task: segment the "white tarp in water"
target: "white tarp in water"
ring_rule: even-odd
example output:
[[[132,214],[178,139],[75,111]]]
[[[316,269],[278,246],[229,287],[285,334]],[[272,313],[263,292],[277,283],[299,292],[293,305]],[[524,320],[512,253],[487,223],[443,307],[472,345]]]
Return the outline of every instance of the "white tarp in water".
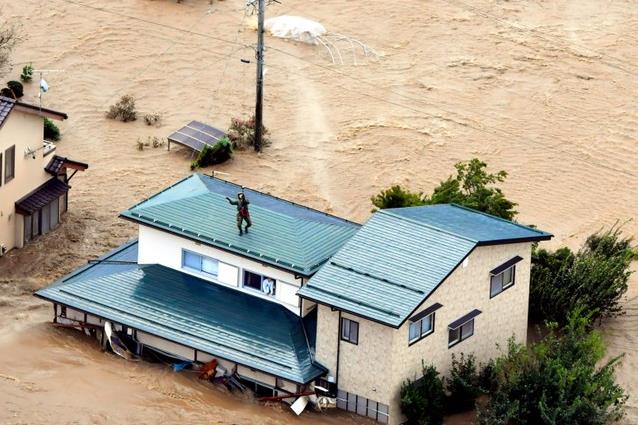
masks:
[[[264,25],[265,30],[275,37],[290,39],[310,44],[318,44],[317,38],[325,35],[327,31],[324,26],[317,22],[303,17],[283,15],[278,17],[272,18],[265,20]]]

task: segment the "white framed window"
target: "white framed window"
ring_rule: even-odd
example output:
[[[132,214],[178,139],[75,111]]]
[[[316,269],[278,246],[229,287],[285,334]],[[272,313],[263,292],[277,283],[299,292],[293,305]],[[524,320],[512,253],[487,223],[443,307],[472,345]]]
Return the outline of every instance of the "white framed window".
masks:
[[[515,283],[516,263],[522,259],[521,257],[516,257],[491,271],[490,284],[490,299],[516,284]]]
[[[15,145],[6,150],[4,155],[5,159],[5,164],[4,182],[7,183],[12,180],[15,176]]]
[[[452,323],[448,327],[448,346],[449,348],[471,337],[474,333],[475,317],[482,313],[481,311],[476,309]]]
[[[434,312],[409,324],[409,335],[408,339],[409,343],[413,343],[430,334],[434,331]]]
[[[359,323],[350,319],[342,318],[341,321],[341,339],[356,345],[358,345]]]
[[[472,336],[474,332],[474,319],[470,320],[459,327],[455,329],[449,329],[449,337],[448,344],[450,347]]]
[[[276,295],[277,285],[276,280],[270,277],[259,274],[248,270],[243,270],[243,287],[252,289],[260,292],[266,295],[274,297]]]
[[[188,269],[195,271],[200,272],[216,277],[218,277],[219,261],[215,259],[196,253],[187,250],[183,250],[182,263],[182,267]]]

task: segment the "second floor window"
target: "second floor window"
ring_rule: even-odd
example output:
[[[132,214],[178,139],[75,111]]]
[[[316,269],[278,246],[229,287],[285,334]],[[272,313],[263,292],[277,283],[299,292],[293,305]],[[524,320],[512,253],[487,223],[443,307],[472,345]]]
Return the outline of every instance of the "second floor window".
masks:
[[[342,318],[341,323],[341,339],[354,344],[358,344],[359,323],[346,318]]]
[[[182,266],[193,270],[202,272],[210,275],[214,277],[218,277],[218,272],[219,264],[218,260],[188,251],[184,250],[183,253],[183,257]]]
[[[414,322],[409,325],[409,342],[414,342],[428,335],[433,332],[434,328],[434,313],[431,313],[426,316]]]
[[[274,296],[276,293],[276,283],[275,279],[256,273],[246,270],[244,270],[243,286],[246,287],[257,290],[267,295]]]
[[[4,167],[5,171],[4,178],[4,182],[6,183],[12,180],[15,176],[15,145],[5,150],[4,157]]]
[[[515,284],[515,279],[516,263],[522,260],[522,257],[516,256],[501,265],[490,272],[490,298],[494,297]]]
[[[448,326],[448,330],[449,334],[448,339],[448,347],[451,347],[470,337],[474,334],[474,329],[475,317],[482,313],[476,309],[455,321]]]

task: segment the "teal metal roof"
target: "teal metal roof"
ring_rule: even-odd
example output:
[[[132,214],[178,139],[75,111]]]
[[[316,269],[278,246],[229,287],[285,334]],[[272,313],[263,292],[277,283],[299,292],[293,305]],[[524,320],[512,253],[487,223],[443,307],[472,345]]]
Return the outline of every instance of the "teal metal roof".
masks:
[[[36,292],[37,296],[140,330],[261,371],[299,383],[306,383],[325,373],[326,369],[313,360],[302,320],[283,306],[158,265],[144,265],[130,264],[137,258],[137,242],[132,242],[101,258],[99,263],[86,266],[45,289]]]
[[[532,240],[547,240],[551,238],[551,234],[462,206],[454,204],[442,204],[420,207],[397,208],[384,211],[425,224],[475,241],[479,244],[493,244],[511,241]]]
[[[552,235],[450,204],[378,211],[299,291],[300,296],[395,327],[400,326],[414,311],[463,260],[478,245],[485,244],[548,239]],[[445,221],[446,212],[449,218]]]
[[[253,225],[248,233],[242,236],[238,235],[235,218],[237,209],[226,201],[226,196],[235,199],[242,186],[200,174],[194,174],[148,199],[121,213],[123,217],[216,247],[265,262],[293,272],[308,276],[312,274],[348,240],[360,226],[354,223],[250,189],[243,189],[250,204],[249,208]]]

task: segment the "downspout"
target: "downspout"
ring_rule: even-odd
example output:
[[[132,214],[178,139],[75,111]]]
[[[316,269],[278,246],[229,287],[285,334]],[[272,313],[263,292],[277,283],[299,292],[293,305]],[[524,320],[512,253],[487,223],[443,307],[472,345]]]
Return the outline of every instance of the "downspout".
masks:
[[[341,337],[340,339],[341,329],[341,310],[339,310],[338,320],[337,347],[336,371],[335,381],[335,385],[338,391],[339,385],[339,377],[340,355],[340,345]]]

